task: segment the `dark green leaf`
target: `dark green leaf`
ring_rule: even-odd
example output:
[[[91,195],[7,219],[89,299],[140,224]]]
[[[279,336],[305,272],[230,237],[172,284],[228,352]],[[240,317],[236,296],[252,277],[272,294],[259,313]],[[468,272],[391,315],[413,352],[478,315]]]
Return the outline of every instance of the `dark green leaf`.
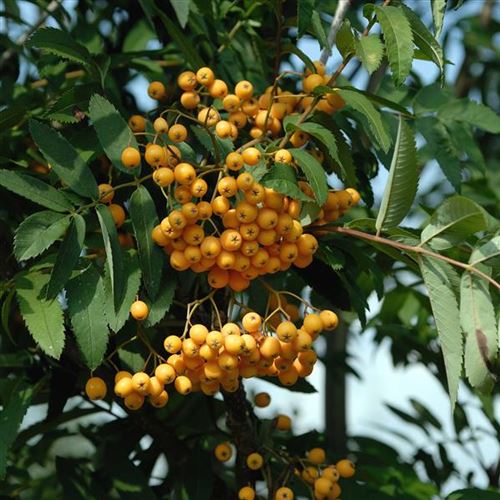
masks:
[[[292,165],[275,163],[267,174],[260,181],[264,186],[272,189],[284,195],[303,201],[314,201],[302,192],[298,185]]]
[[[322,49],[328,46],[327,36],[324,29],[321,17],[318,11],[314,10],[311,17],[312,27],[313,32],[319,43]]]
[[[368,72],[370,74],[379,68],[381,62],[384,54],[384,46],[378,35],[369,35],[367,36],[363,36],[356,40],[356,54]]]
[[[493,134],[500,134],[500,117],[490,108],[482,104],[466,99],[449,101],[438,109],[438,117],[445,123],[451,120],[463,121],[471,125],[482,129]]]
[[[340,160],[338,154],[337,146],[336,142],[335,137],[330,130],[323,126],[318,123],[310,122],[304,122],[296,127],[312,136],[323,144],[327,150],[331,158],[335,161],[340,164]]]
[[[19,106],[10,106],[0,111],[0,134],[4,133],[8,131],[13,128],[21,122],[26,115],[26,108]]]
[[[177,283],[176,275],[171,269],[163,281],[159,292],[155,300],[152,301],[147,299],[146,300],[149,306],[149,314],[147,319],[143,322],[145,327],[150,327],[155,325],[161,321],[169,310],[173,302]]]
[[[52,107],[47,112],[46,117],[64,123],[77,123],[81,120],[75,116],[75,111],[82,111],[87,112],[90,97],[96,91],[96,86],[92,84],[86,85],[76,85],[71,88],[62,94]]]
[[[290,149],[290,151],[294,159],[305,175],[313,191],[315,197],[319,205],[323,205],[326,201],[328,193],[328,187],[326,179],[326,174],[321,164],[311,155],[304,150],[296,148]]]
[[[297,4],[297,8],[298,38],[302,37],[310,26],[312,16],[314,9],[315,4],[315,0],[298,0]]]
[[[310,59],[308,55],[291,43],[285,43],[282,47],[282,54],[290,53],[296,55],[305,65],[307,69],[314,73],[317,72],[312,60]]]
[[[345,18],[338,32],[336,38],[336,46],[344,60],[351,54],[355,54],[355,39],[352,31],[350,21]]]

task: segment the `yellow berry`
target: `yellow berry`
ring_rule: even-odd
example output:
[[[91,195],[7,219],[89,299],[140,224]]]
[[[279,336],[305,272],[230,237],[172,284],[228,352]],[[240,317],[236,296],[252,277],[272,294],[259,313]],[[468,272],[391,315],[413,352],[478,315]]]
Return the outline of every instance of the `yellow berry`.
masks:
[[[149,308],[147,304],[140,300],[138,300],[133,303],[132,304],[130,308],[130,312],[133,318],[140,321],[145,320],[148,316],[149,312]]]
[[[215,447],[214,453],[216,458],[221,462],[226,462],[231,459],[232,455],[232,449],[229,443],[228,442],[224,442],[219,444]]]
[[[246,463],[249,469],[253,470],[257,470],[261,468],[263,464],[264,460],[261,454],[257,452],[254,452],[247,456]]]
[[[85,391],[89,399],[94,400],[101,400],[105,397],[107,392],[107,388],[105,383],[103,379],[99,377],[91,377],[87,382],[85,386]]]

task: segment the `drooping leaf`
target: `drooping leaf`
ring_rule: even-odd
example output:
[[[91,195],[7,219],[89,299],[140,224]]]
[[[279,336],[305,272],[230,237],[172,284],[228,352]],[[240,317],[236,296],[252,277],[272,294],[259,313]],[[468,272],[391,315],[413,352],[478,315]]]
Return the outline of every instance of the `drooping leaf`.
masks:
[[[362,115],[367,122],[380,148],[385,152],[387,152],[391,143],[390,137],[382,121],[380,114],[368,98],[361,93],[345,89],[339,89],[338,91],[340,95],[344,100],[348,106],[350,106]]]
[[[146,188],[140,185],[130,198],[129,209],[138,249],[139,260],[142,273],[142,278],[149,296],[153,299],[156,297],[160,285],[164,261],[163,254],[159,247],[153,241],[151,235],[153,229],[158,223],[158,218],[154,202]]]
[[[473,387],[481,387],[487,379],[491,377],[491,373],[498,348],[497,329],[494,309],[491,296],[488,287],[488,282],[479,276],[469,271],[464,271],[461,281],[460,306],[460,322],[465,335],[465,348],[464,363],[466,375]],[[485,266],[481,266],[483,271]]]
[[[328,193],[328,187],[325,172],[322,166],[313,156],[302,149],[294,148],[290,150],[290,151],[294,159],[305,175],[313,191],[315,197],[319,205],[323,205],[326,201]]]
[[[65,338],[63,317],[63,313],[60,305],[57,300],[49,301],[44,298],[45,293],[44,288],[48,281],[50,275],[34,272],[30,273],[21,273],[16,278],[16,292],[21,314],[28,329],[33,338],[47,355],[59,359],[63,349]]]
[[[105,293],[102,279],[95,267],[91,266],[85,271],[69,281],[67,287],[68,312],[75,337],[86,364],[92,371],[101,364],[108,342],[108,331],[106,319],[104,313]]]
[[[170,0],[170,4],[171,4],[175,12],[180,25],[184,29],[188,21],[189,16],[190,4],[190,0]]]
[[[0,185],[12,192],[49,209],[59,212],[66,212],[72,209],[72,205],[64,195],[47,183],[40,180],[32,176],[15,171],[0,169]]]
[[[484,130],[493,134],[500,134],[500,117],[491,109],[487,106],[467,99],[456,99],[448,102],[441,106],[438,110],[438,116],[443,122],[447,122],[451,120],[462,121],[468,123],[473,126]]]
[[[81,215],[75,214],[71,225],[59,249],[52,273],[47,287],[47,291],[46,295],[48,299],[54,299],[64,286],[70,277],[73,270],[80,256],[83,246],[85,237],[86,227],[85,221]]]
[[[57,240],[62,237],[65,233],[70,221],[69,217],[63,214],[49,211],[36,212],[25,219],[19,226],[16,231],[14,246],[14,252],[17,260],[21,261],[29,259],[38,255],[48,248]]]
[[[425,285],[427,289],[445,363],[449,394],[452,408],[454,408],[457,398],[458,384],[462,367],[463,349],[463,341],[461,327],[459,319],[460,315],[457,300],[452,287],[448,273],[449,264],[421,255],[418,259]]]
[[[476,265],[480,263],[486,263],[490,266],[495,266],[500,256],[500,235],[494,237],[489,241],[483,244],[478,248],[475,249],[472,253],[469,261],[471,265]]]
[[[318,123],[310,122],[304,122],[297,126],[296,127],[310,135],[319,141],[324,145],[332,159],[339,163],[340,163],[337,146],[336,142],[335,137],[330,130],[323,126]]]
[[[130,175],[137,175],[140,171],[140,166],[132,169],[124,166],[121,161],[122,150],[129,146],[138,148],[135,137],[125,121],[114,106],[106,99],[99,94],[95,94],[90,98],[89,114],[101,145],[113,165],[120,170]]]
[[[122,250],[119,243],[115,225],[108,207],[104,205],[96,205],[96,211],[102,234],[106,256],[106,265],[110,279],[112,295],[114,299],[115,307],[119,304],[122,297],[124,286],[123,259]]]
[[[154,300],[145,299],[149,307],[149,311],[148,318],[143,322],[145,327],[152,327],[161,321],[169,310],[173,302],[174,297],[177,284],[176,274],[170,270],[166,275],[161,284],[159,293]]]
[[[411,207],[417,191],[418,177],[417,153],[414,133],[412,128],[400,117],[397,137],[388,177],[387,183],[385,188],[376,222],[376,227],[377,231],[398,225],[404,219]]]
[[[84,197],[97,198],[98,194],[97,185],[96,181],[91,171],[83,159],[66,139],[61,134],[50,127],[40,122],[31,119],[29,126],[32,137],[40,149],[47,161],[51,165],[53,170],[63,182],[69,186],[76,193]]]
[[[345,18],[337,33],[336,40],[336,46],[344,60],[351,54],[355,54],[355,38],[352,31],[350,21]]]
[[[85,65],[89,65],[92,59],[90,54],[87,48],[75,41],[70,34],[62,30],[50,27],[46,27],[37,30],[27,41],[26,45],[30,47],[35,47],[60,57],[66,59]]]
[[[313,201],[311,198],[301,191],[298,185],[293,168],[287,164],[275,163],[264,177],[260,181],[263,186],[270,188],[284,195],[289,196],[295,199],[303,201]]]
[[[435,35],[437,38],[440,34],[442,29],[443,23],[446,7],[447,0],[430,0],[432,12],[434,28]]]
[[[311,22],[312,15],[314,10],[315,0],[298,0],[297,5],[298,38],[301,38],[309,27]]]
[[[379,68],[384,54],[384,46],[378,35],[370,35],[361,37],[356,40],[356,54],[368,72],[370,74]]]
[[[318,11],[314,10],[311,17],[312,27],[314,34],[320,45],[321,49],[327,47],[328,43],[326,34],[323,26],[321,17]]]
[[[392,76],[396,85],[403,84],[411,69],[413,54],[413,36],[409,21],[401,8],[388,5],[384,6],[375,6],[375,12],[378,20],[381,26],[385,42],[387,56],[392,72]]]

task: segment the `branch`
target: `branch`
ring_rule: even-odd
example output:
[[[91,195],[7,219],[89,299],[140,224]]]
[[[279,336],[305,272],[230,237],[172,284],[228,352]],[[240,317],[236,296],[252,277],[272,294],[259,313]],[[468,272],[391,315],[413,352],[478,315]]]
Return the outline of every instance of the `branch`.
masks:
[[[325,65],[332,52],[332,48],[335,42],[337,33],[340,28],[345,17],[348,9],[350,5],[350,0],[339,0],[334,16],[331,23],[330,28],[327,39],[327,46],[323,50],[320,57],[320,62]]]
[[[423,247],[409,245],[395,241],[379,236],[357,230],[344,227],[332,227],[330,228],[324,228],[328,231],[346,234],[358,238],[371,241],[389,246],[401,250],[418,254],[426,255],[435,259],[444,261],[450,264],[475,274],[483,279],[487,281],[499,290],[500,290],[500,284],[495,280],[472,265],[464,263],[435,252]]]

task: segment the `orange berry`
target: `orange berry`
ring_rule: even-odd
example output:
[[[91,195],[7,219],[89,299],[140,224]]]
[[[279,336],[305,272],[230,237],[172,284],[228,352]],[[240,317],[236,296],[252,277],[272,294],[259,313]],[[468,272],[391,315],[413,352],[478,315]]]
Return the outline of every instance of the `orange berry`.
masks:
[[[244,161],[247,165],[254,166],[260,162],[261,158],[261,153],[257,148],[253,147],[248,147],[242,151],[242,156]]]
[[[140,165],[141,161],[141,156],[139,150],[135,148],[131,147],[127,147],[122,151],[121,156],[121,161],[125,167],[130,168],[134,168]]]
[[[316,74],[312,74],[308,76],[303,80],[303,88],[306,93],[311,93],[317,86],[321,86],[325,83],[324,82],[322,75]]]
[[[221,234],[220,238],[220,242],[223,248],[228,251],[234,251],[238,250],[241,246],[242,242],[242,238],[240,233],[236,230],[232,229],[227,229]]]
[[[222,288],[228,285],[230,277],[228,271],[221,269],[218,267],[213,267],[208,273],[207,278],[209,285],[214,288]]]
[[[256,407],[263,408],[269,406],[269,405],[271,401],[271,397],[268,393],[264,392],[263,392],[256,394],[254,398],[254,403]]]
[[[118,228],[122,226],[125,221],[126,215],[124,210],[121,205],[115,204],[110,204],[108,208],[109,208],[112,217],[116,227]]]
[[[263,229],[273,229],[277,225],[278,221],[278,215],[275,210],[268,208],[260,208],[257,218],[257,224]]]
[[[261,454],[257,452],[254,452],[247,456],[246,461],[247,467],[252,470],[257,470],[261,468],[264,462],[264,460]]]
[[[275,424],[276,428],[281,431],[287,431],[291,429],[291,422],[292,424],[290,417],[289,417],[285,415],[279,415],[276,417]]]
[[[191,201],[192,197],[190,186],[180,185],[181,186],[177,186],[174,190],[174,197],[179,203],[183,204]]]
[[[327,101],[330,105],[335,111],[339,110],[345,107],[345,102],[338,92],[332,92],[327,94]]]
[[[240,111],[236,111],[229,114],[228,121],[239,129],[242,129],[247,124],[248,120],[247,116],[244,112]]]
[[[266,358],[274,358],[279,356],[281,350],[279,341],[276,337],[266,336],[259,349],[262,356]]]
[[[345,191],[351,195],[352,205],[354,205],[358,204],[361,198],[359,192],[356,190],[352,188],[346,188]]]
[[[209,219],[212,215],[212,207],[210,203],[206,201],[202,201],[197,204],[199,215],[199,219],[204,220],[205,220]]]
[[[313,235],[309,234],[302,234],[297,240],[297,246],[299,255],[307,256],[312,255],[317,251],[318,247],[318,241]]]
[[[133,375],[132,380],[134,391],[144,396],[148,391],[150,383],[150,377],[146,373],[142,372],[138,372]]]
[[[256,494],[255,489],[250,486],[243,486],[238,492],[238,500],[254,500]]]
[[[198,105],[200,102],[200,97],[198,93],[194,91],[185,91],[187,92],[183,92],[180,98],[181,105],[185,108],[191,110],[196,109]]]
[[[130,308],[130,312],[133,318],[140,321],[144,320],[148,317],[149,313],[149,309],[148,305],[144,302],[140,300],[135,300],[137,301],[133,302]]]
[[[199,246],[203,240],[205,236],[203,227],[196,224],[185,226],[182,236],[184,240],[188,245]]]
[[[195,88],[197,83],[196,78],[196,74],[191,71],[184,71],[179,75],[177,79],[177,83],[180,88],[185,91],[189,91],[194,89]]]
[[[274,155],[274,161],[280,163],[291,163],[293,158],[292,159],[292,155],[288,150],[284,149],[279,149]]]
[[[282,342],[289,343],[293,341],[297,335],[297,329],[295,325],[290,321],[282,321],[276,329],[276,333],[278,337]]]
[[[218,137],[223,139],[226,138],[230,137],[231,133],[231,125],[228,121],[224,120],[219,120],[215,126],[215,132]]]
[[[85,391],[87,396],[90,400],[101,400],[105,397],[107,392],[107,388],[105,383],[103,379],[99,377],[92,377],[87,380],[85,387]]]
[[[235,94],[242,100],[247,100],[251,98],[253,94],[253,85],[248,81],[245,80],[238,82],[235,87]]]
[[[171,354],[174,354],[179,352],[182,346],[182,341],[179,336],[174,335],[170,335],[164,339],[164,346],[165,350]]]
[[[342,459],[336,463],[336,468],[341,478],[347,478],[352,477],[355,473],[355,466],[352,461],[351,461],[347,459]]]
[[[244,191],[248,191],[253,186],[254,182],[253,176],[249,173],[245,172],[240,174],[237,178],[237,185],[240,190]]]
[[[324,468],[321,474],[322,477],[325,477],[329,479],[333,482],[337,482],[340,476],[337,469],[334,465]]]
[[[153,167],[158,167],[165,162],[166,157],[165,153],[165,149],[159,145],[155,144],[148,144],[145,154],[145,159],[148,164]]]
[[[140,133],[145,131],[146,125],[146,121],[144,117],[140,115],[133,115],[128,119],[128,124],[131,130],[135,133]]]
[[[228,94],[223,100],[222,104],[224,109],[229,112],[232,112],[237,111],[240,105],[241,101],[239,97],[237,95],[233,94]]]
[[[196,171],[193,166],[188,163],[183,162],[175,166],[174,173],[175,181],[183,186],[189,186],[195,181],[196,177]]]
[[[224,81],[219,79],[215,79],[208,87],[209,92],[210,96],[214,98],[222,99],[226,97],[228,93],[228,89],[227,85]]]
[[[250,333],[256,332],[260,329],[262,322],[260,315],[254,312],[249,312],[244,315],[242,319],[242,325],[244,329]]]
[[[157,408],[161,408],[165,406],[168,403],[169,397],[168,393],[164,390],[162,390],[159,394],[154,397],[150,397],[149,401],[151,405]]]
[[[312,463],[318,465],[325,463],[326,459],[325,449],[321,448],[313,448],[307,452],[307,459]]]
[[[165,167],[160,167],[154,171],[153,175],[153,179],[155,183],[162,187],[168,187],[174,180],[174,174],[171,168]]]
[[[174,368],[170,365],[166,363],[161,363],[156,367],[155,372],[155,376],[161,383],[165,384],[169,384],[174,381],[176,377],[176,373]]]
[[[235,178],[230,176],[226,176],[221,179],[220,180],[217,185],[217,190],[219,194],[227,198],[231,197],[235,195],[237,191],[237,184]]]
[[[207,107],[200,110],[197,116],[198,121],[207,126],[210,127],[214,126],[220,120],[220,116],[218,112],[215,108]]]
[[[332,311],[328,310],[324,310],[320,312],[319,316],[323,325],[323,329],[326,330],[334,330],[338,325],[338,321],[339,323],[338,316]]]
[[[114,192],[113,188],[110,184],[104,183],[98,185],[99,200],[103,203],[109,203],[113,200],[115,192]]]
[[[289,140],[290,140],[290,142],[294,147],[299,148],[305,145],[309,139],[309,135],[299,130],[296,130],[292,135]]]
[[[236,152],[232,152],[227,155],[225,160],[225,164],[229,170],[236,171],[240,170],[243,167],[244,163],[242,155]]]
[[[123,371],[118,371],[115,375],[114,379],[115,383],[116,383],[122,379],[125,378],[132,378],[132,374],[130,372],[122,370]]]
[[[293,500],[294,498],[294,494],[292,490],[290,488],[286,487],[281,487],[276,491],[275,496],[275,500]]]
[[[200,246],[201,254],[202,252],[203,257],[210,258],[215,258],[221,252],[222,246],[219,239],[214,236],[209,236],[203,240]]]
[[[214,454],[218,461],[222,462],[226,462],[231,459],[233,453],[230,445],[228,442],[224,442],[219,444],[215,447]]]
[[[136,392],[132,392],[132,393],[125,397],[124,402],[125,406],[130,410],[134,411],[140,409],[143,405],[145,399],[144,396]]]
[[[264,200],[265,196],[265,189],[261,184],[254,182],[250,189],[245,192],[245,200],[249,203],[256,205],[260,203]]]
[[[298,352],[302,352],[307,351],[311,349],[313,340],[310,334],[303,330],[299,329],[297,332],[297,335],[292,342],[293,348]]]
[[[256,254],[256,253],[259,249],[259,245],[258,242],[254,241],[243,241],[241,245],[240,250],[243,255],[247,257],[251,257]]]
[[[174,384],[175,388],[179,394],[184,395],[185,395],[189,394],[192,390],[192,384],[191,380],[187,377],[183,375],[180,375],[175,379]]]
[[[322,331],[324,327],[323,323],[319,315],[314,313],[310,313],[312,314],[308,314],[304,317],[303,326],[302,328],[313,337],[318,335]]]
[[[293,262],[297,258],[298,254],[298,249],[296,244],[291,242],[284,242],[281,246],[279,256],[282,262],[288,263]]]
[[[230,204],[227,198],[226,197],[221,195],[214,198],[211,204],[212,209],[213,213],[221,217],[230,209]]]
[[[148,94],[152,99],[159,100],[163,99],[166,95],[166,89],[163,83],[158,81],[154,81],[149,84],[147,91]]]
[[[187,129],[181,124],[176,124],[172,126],[171,126],[168,132],[168,136],[171,141],[177,143],[185,141],[187,137]]]
[[[119,380],[115,383],[114,391],[115,395],[116,395],[121,398],[125,398],[126,397],[134,391],[133,385],[132,382],[131,377],[129,378],[123,378]]]
[[[239,222],[236,216],[236,210],[234,209],[230,209],[223,215],[222,220],[222,222],[224,227],[230,229],[235,229],[239,227]]]

